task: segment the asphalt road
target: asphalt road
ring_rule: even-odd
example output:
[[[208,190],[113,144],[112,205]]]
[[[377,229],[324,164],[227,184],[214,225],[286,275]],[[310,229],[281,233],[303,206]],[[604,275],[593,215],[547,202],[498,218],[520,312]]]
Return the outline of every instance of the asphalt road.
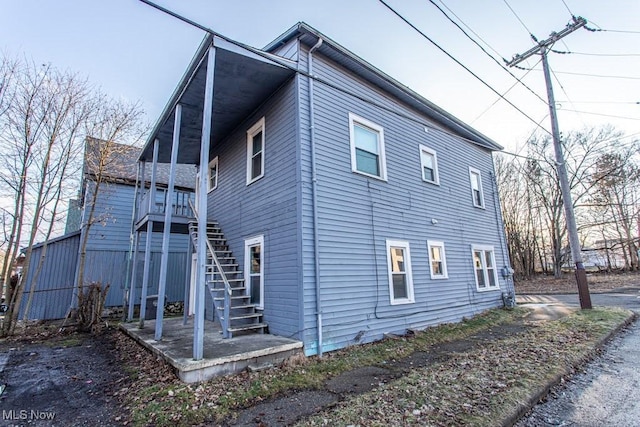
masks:
[[[515,425],[519,427],[562,426],[598,427],[603,426],[640,426],[640,356],[640,322],[636,321],[625,330],[610,341],[601,355],[596,358],[581,371],[553,390],[545,403],[538,404],[527,417]],[[640,313],[640,294],[636,289],[624,292],[605,294],[591,294],[593,306],[615,306],[627,308]],[[578,295],[537,295],[519,297],[520,302],[559,304],[579,306]]]

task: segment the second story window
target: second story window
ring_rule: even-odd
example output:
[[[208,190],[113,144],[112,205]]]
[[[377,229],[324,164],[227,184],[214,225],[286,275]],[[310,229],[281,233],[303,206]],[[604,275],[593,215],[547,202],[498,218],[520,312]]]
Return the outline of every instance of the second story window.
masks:
[[[263,117],[247,131],[247,174],[246,181],[247,185],[251,184],[264,176],[264,162],[265,140],[265,119]]]
[[[469,167],[470,175],[470,181],[472,193],[472,197],[473,205],[476,207],[484,208],[484,199],[482,185],[481,174],[479,170]]]
[[[208,191],[211,191],[217,188],[218,184],[218,177],[219,173],[218,168],[218,158],[217,156],[209,163],[208,184]]]
[[[420,150],[422,173],[422,179],[426,182],[435,184],[439,184],[439,179],[437,163],[437,156],[435,151],[423,145],[420,145]]]
[[[374,123],[350,113],[349,116],[352,171],[379,179],[386,180],[386,169],[384,147],[384,135],[383,128]]]

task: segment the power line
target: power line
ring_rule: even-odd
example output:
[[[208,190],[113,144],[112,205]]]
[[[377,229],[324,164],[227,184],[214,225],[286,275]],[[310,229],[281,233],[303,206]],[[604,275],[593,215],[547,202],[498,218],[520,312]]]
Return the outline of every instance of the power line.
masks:
[[[526,74],[521,78],[519,78],[514,74],[507,69],[503,64],[490,54],[474,39],[456,22],[441,8],[432,0],[428,1],[433,5],[453,24],[470,40],[478,47],[491,59],[502,69],[515,79],[516,79],[517,83],[521,84],[546,105],[547,101],[541,97],[527,85],[521,81],[526,75]],[[515,85],[509,88],[505,94],[512,89]],[[508,61],[500,55],[505,63]],[[469,28],[469,26],[465,24],[466,27]]]
[[[568,109],[561,109],[561,111],[573,112],[577,113],[593,115],[606,117],[622,119],[629,120],[640,121],[640,118],[636,117],[630,117],[613,115],[601,113],[598,113],[583,111]]]
[[[599,26],[599,25],[592,21],[588,21],[599,28],[592,28],[588,26],[584,25],[584,29],[591,32],[610,32],[617,33],[636,34],[640,34],[640,31],[628,30],[624,30],[604,29]]]
[[[516,18],[529,34],[532,39],[537,43],[537,39],[523,21],[515,11],[510,5],[507,0],[503,0],[506,5]]]
[[[561,0],[563,4],[572,17],[574,17],[575,16],[565,1],[566,0]]]
[[[433,40],[389,5],[383,0],[378,0],[380,2],[399,18],[412,28],[446,55],[455,62],[462,67],[469,73],[487,87],[524,116],[530,121],[538,126],[537,122],[518,107],[506,98],[504,97],[495,89],[476,74]],[[549,132],[546,129],[541,127],[545,132]]]
[[[623,79],[636,80],[640,80],[640,77],[630,76],[610,75],[606,75],[586,73],[573,72],[563,71],[557,71],[554,73],[561,74],[573,75],[591,77],[606,78]],[[538,70],[536,71],[540,71],[542,70]]]
[[[553,52],[559,54],[567,54],[587,56],[610,57],[636,57],[640,56],[640,53],[623,53],[617,54],[599,53],[577,52],[568,50],[564,51],[555,50],[554,48],[549,50]]]
[[[454,16],[472,33],[487,46],[491,50],[497,55],[500,57],[506,62],[505,58],[494,48],[468,25],[450,8],[445,4],[443,0],[440,0],[440,3]]]
[[[486,113],[498,103],[501,99],[500,96],[476,117],[472,120],[470,124],[472,124],[476,121]],[[506,94],[510,92],[517,84],[519,82],[516,82],[505,91],[502,95],[502,96],[506,96]],[[528,70],[523,76],[522,78],[526,77],[531,70]],[[544,102],[547,106],[547,102],[543,99],[539,97]],[[537,126],[542,127],[539,122]]]

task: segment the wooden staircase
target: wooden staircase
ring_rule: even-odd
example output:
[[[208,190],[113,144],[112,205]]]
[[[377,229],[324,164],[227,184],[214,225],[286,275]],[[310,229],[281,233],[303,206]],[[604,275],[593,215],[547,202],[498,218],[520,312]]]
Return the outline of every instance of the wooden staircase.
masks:
[[[242,271],[232,253],[220,228],[216,222],[208,222],[206,230],[207,242],[206,285],[214,301],[215,317],[220,323],[224,338],[230,338],[235,334],[250,332],[264,333],[268,325],[262,321],[263,314],[257,309],[256,305],[250,302],[250,296],[247,291]],[[189,232],[195,248],[197,248],[198,225],[195,221],[189,223]]]

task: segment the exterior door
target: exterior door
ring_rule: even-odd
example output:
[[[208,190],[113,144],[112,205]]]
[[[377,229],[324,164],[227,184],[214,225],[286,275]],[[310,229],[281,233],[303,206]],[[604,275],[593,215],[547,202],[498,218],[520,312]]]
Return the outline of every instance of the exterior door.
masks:
[[[246,285],[246,293],[251,296],[250,302],[256,305],[257,308],[264,309],[264,237],[261,235],[245,240],[245,263],[244,274]]]

